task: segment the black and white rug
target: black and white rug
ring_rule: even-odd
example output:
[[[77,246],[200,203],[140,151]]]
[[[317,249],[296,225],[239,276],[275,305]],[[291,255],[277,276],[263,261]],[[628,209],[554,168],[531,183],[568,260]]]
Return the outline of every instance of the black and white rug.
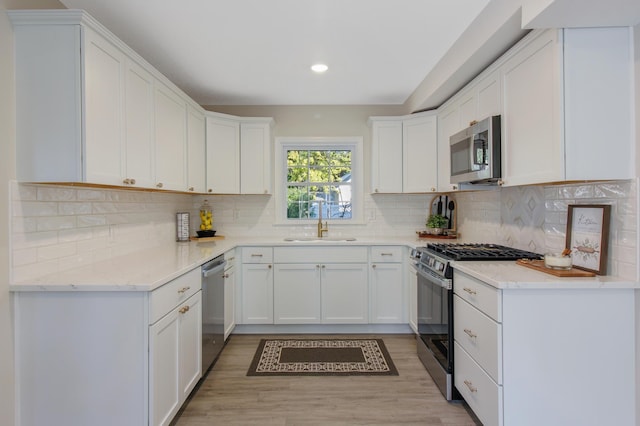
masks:
[[[382,339],[261,339],[247,376],[343,375],[398,375],[397,370],[391,359]]]

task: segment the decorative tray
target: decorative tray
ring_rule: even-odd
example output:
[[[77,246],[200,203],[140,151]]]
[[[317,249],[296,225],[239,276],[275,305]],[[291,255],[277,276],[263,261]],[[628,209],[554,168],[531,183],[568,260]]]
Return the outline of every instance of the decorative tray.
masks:
[[[562,269],[552,269],[545,266],[543,260],[520,259],[516,261],[516,264],[532,269],[549,274],[560,277],[594,277],[596,274],[592,272],[574,268],[564,270]]]
[[[204,237],[191,236],[190,239],[190,240],[195,241],[206,242],[220,240],[222,240],[226,237],[222,236]]]
[[[416,231],[418,238],[425,239],[457,239],[459,236],[459,234],[447,235],[442,234],[440,235],[427,233],[426,231]]]

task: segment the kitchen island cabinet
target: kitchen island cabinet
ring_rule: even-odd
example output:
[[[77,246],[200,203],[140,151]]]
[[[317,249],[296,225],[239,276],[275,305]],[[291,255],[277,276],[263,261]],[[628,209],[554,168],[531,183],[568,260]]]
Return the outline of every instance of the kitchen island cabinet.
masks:
[[[201,351],[200,272],[198,267],[151,291],[54,291],[48,290],[17,292],[14,296],[17,364],[16,369],[17,379],[20,384],[17,401],[19,421],[22,426],[50,424],[79,425],[160,425],[169,423],[201,376]]]
[[[521,282],[497,287],[457,269],[454,274],[455,386],[484,425],[594,425],[611,424],[631,426],[636,424],[634,405],[635,385],[633,370],[635,372],[634,289],[613,286],[609,290],[605,285],[581,287],[576,281],[561,286],[559,277],[557,289],[552,287],[551,279],[540,277],[539,284],[527,285],[525,281],[536,274],[520,274]],[[484,270],[482,266],[469,269],[475,276],[475,270]],[[503,266],[491,270],[507,269]]]

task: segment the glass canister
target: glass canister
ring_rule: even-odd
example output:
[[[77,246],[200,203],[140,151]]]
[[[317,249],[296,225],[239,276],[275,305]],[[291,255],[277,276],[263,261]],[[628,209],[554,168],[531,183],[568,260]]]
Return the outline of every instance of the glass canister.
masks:
[[[212,209],[210,205],[206,199],[205,199],[199,210],[199,215],[201,220],[200,229],[202,231],[211,231],[213,228],[213,224]]]

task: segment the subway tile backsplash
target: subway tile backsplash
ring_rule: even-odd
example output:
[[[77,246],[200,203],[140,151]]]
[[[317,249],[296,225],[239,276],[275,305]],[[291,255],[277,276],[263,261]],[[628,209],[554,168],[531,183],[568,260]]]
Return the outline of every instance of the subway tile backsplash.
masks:
[[[115,257],[175,240],[175,212],[190,211],[192,235],[198,222],[197,209],[206,197],[213,206],[214,227],[220,234],[230,236],[276,237],[312,235],[316,232],[315,225],[293,226],[275,225],[275,202],[273,196],[207,196],[109,189],[28,184],[11,184],[12,278],[17,282],[44,274],[86,265],[97,260]],[[498,243],[542,253],[564,248],[568,204],[608,204],[612,205],[608,273],[635,280],[638,273],[637,221],[638,187],[636,180],[565,185],[509,187],[483,191],[455,193],[458,231],[465,240]],[[329,225],[331,234],[361,237],[414,237],[416,230],[423,229],[433,194],[378,194],[364,196],[364,223],[355,225]]]

